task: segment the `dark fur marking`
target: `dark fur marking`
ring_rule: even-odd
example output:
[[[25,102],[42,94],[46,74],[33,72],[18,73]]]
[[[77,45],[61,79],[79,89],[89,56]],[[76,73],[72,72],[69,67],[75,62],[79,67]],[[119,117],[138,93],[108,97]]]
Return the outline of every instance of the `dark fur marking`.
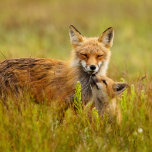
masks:
[[[100,99],[100,98],[97,97],[97,99],[101,104],[102,102]]]
[[[81,33],[72,25],[70,25],[73,29],[81,35]]]
[[[37,80],[40,80],[47,76],[46,72],[45,74],[41,75],[38,79],[37,77]]]
[[[16,69],[21,70],[27,69],[27,66],[29,66],[24,64],[22,65],[18,65],[20,66],[16,67]]]
[[[17,85],[14,86],[15,92],[15,93],[19,93],[19,89]]]
[[[104,31],[103,34],[107,33],[105,32],[108,32],[108,33],[107,35],[108,39],[108,44],[110,42],[113,36],[113,34],[112,30],[110,31],[109,32],[108,31],[109,30],[113,28],[111,27],[110,27]]]
[[[113,36],[112,30],[109,34],[108,32],[108,42],[110,42]]]
[[[108,30],[112,28],[113,27],[110,27],[103,32],[104,33],[108,31]]]
[[[29,64],[29,68],[32,68],[37,64],[33,63],[31,64]]]
[[[106,80],[102,80],[102,81],[106,86],[107,88],[107,84]]]
[[[45,70],[50,70],[52,67],[51,63],[50,65],[45,65]]]
[[[50,70],[52,68],[50,67],[45,67],[45,70]]]
[[[6,79],[4,83],[7,88],[9,85],[9,81],[7,80]]]

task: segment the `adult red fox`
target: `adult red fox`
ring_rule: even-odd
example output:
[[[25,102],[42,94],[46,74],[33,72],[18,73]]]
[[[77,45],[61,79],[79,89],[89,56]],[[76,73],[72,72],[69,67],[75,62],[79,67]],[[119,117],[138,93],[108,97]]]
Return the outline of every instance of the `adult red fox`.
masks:
[[[117,120],[118,124],[120,124],[121,120],[121,113],[119,105],[117,102],[116,97],[120,95],[128,86],[127,83],[119,82],[115,82],[111,79],[105,76],[93,76],[92,79],[91,88],[92,86],[93,101],[95,102],[95,106],[98,111],[99,115],[102,115],[106,113],[111,115],[109,116],[115,116]]]
[[[49,101],[59,99],[59,98],[63,101],[68,101],[66,100],[72,101],[74,93],[75,85],[77,81],[80,81],[82,86],[82,100],[86,103],[90,100],[92,96],[92,92],[90,86],[90,77],[92,74],[101,75],[105,75],[110,57],[110,47],[112,46],[114,33],[112,28],[108,28],[100,37],[96,38],[86,38],[81,35],[75,27],[71,25],[70,28],[70,38],[73,48],[73,56],[70,62],[72,63],[63,61],[55,60],[47,58],[41,59],[43,58],[28,58],[12,59],[3,61],[0,65],[0,90],[1,96],[5,96],[11,93],[16,95],[26,88],[30,89],[31,92],[38,102],[42,102],[45,97]]]

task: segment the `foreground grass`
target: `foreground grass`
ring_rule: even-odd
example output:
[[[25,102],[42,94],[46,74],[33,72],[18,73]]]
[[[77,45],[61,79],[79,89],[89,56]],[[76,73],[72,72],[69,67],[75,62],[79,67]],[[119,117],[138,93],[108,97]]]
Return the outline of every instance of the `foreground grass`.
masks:
[[[121,99],[118,99],[118,103],[121,105],[122,117],[122,121],[120,125],[117,124],[115,119],[109,122],[109,117],[107,116],[100,118],[97,113],[95,109],[90,110],[90,105],[85,106],[82,111],[79,101],[79,110],[75,112],[72,107],[67,109],[63,118],[62,114],[59,109],[59,105],[57,102],[53,102],[50,104],[37,104],[33,102],[28,95],[26,95],[16,101],[9,99],[5,103],[1,102],[0,103],[0,151],[36,151],[43,152],[52,151],[50,152],[57,151],[61,152],[74,151],[82,152],[89,151],[102,151],[117,152],[144,151],[148,152],[152,151],[152,104],[151,102],[152,96],[150,96],[151,89],[151,85],[149,80],[142,80],[144,81],[139,81],[133,85],[131,85],[130,89],[123,94]],[[149,83],[145,89],[144,83]]]

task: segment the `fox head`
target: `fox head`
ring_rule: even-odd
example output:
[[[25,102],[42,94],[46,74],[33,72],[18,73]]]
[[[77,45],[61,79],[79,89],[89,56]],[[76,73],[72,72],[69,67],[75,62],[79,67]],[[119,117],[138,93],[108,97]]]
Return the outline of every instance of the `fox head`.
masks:
[[[111,118],[116,117],[117,122],[120,126],[122,120],[121,111],[119,107],[119,102],[118,104],[116,99],[115,101],[115,97],[119,95],[128,87],[127,83],[117,82],[115,82],[111,79],[105,76],[92,76],[92,81],[91,85],[93,97],[93,100],[95,104],[96,109],[98,110],[98,114],[101,115],[105,114],[106,112],[110,117]]]
[[[83,70],[89,74],[94,74],[105,75],[106,73],[110,57],[111,54],[110,49],[111,48],[113,44],[114,32],[113,28],[111,27],[106,30],[98,37],[91,38],[87,38],[81,35],[81,33],[72,25],[70,25],[70,31],[69,29],[70,38],[73,49],[73,59],[71,63],[72,66],[78,66],[82,67]]]
[[[95,98],[101,100],[101,101],[105,99],[106,100],[110,98],[112,99],[116,97],[117,96],[118,96],[128,87],[127,83],[119,82],[115,82],[111,79],[105,76],[92,76],[92,84],[91,82],[92,93],[94,97]],[[105,102],[104,100],[103,102]]]

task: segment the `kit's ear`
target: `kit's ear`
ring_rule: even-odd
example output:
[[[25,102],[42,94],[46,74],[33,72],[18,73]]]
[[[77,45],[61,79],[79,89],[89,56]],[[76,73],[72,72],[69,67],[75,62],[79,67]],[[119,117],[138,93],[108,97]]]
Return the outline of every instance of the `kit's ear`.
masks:
[[[128,84],[126,83],[120,82],[116,82],[118,83],[115,83],[113,87],[115,94],[116,95],[118,95],[122,93],[128,86]]]
[[[83,37],[79,31],[72,25],[69,26],[69,30],[70,40],[72,45],[80,45],[83,40]]]
[[[98,41],[104,44],[105,46],[105,47],[109,48],[112,47],[113,43],[114,35],[114,31],[112,27],[111,27],[107,29],[106,29],[98,39]]]

